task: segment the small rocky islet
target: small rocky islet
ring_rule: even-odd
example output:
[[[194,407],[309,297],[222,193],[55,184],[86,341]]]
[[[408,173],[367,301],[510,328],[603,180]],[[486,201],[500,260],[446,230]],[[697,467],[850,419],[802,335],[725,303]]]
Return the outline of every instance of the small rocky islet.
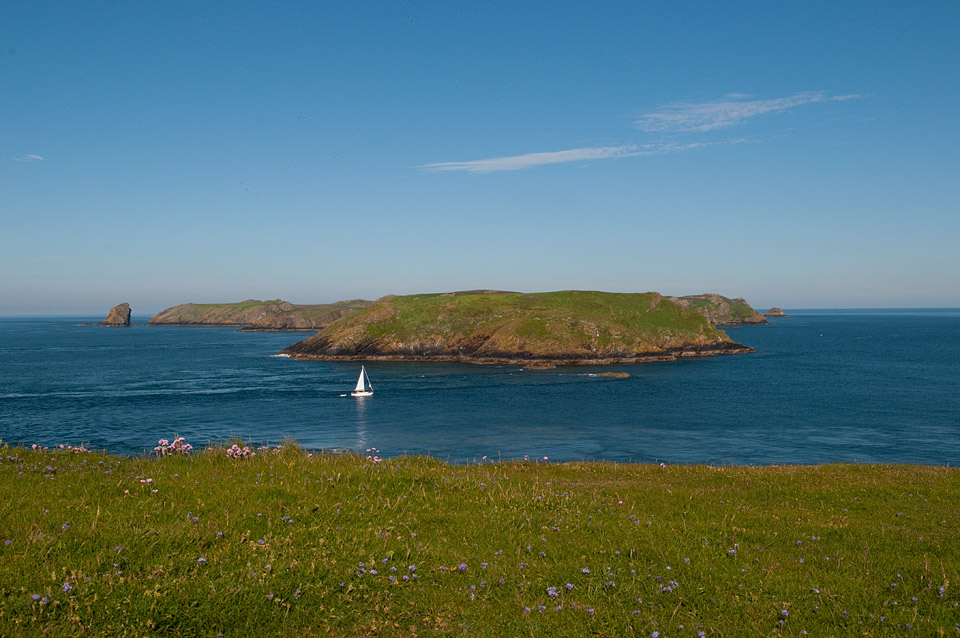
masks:
[[[115,327],[125,327],[130,326],[131,311],[129,303],[124,302],[112,308],[105,319],[97,324],[100,326]]]

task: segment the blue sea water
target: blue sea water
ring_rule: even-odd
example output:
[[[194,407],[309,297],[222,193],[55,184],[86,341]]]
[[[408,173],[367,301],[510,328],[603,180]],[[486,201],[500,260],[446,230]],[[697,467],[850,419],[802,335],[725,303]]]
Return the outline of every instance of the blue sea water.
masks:
[[[960,462],[960,310],[796,311],[770,325],[728,329],[733,339],[757,349],[756,353],[662,363],[539,370],[451,363],[374,362],[367,366],[376,395],[361,400],[347,396],[359,374],[359,363],[297,361],[272,355],[308,333],[242,333],[230,328],[102,327],[77,325],[92,318],[0,318],[0,438],[9,444],[82,444],[116,453],[140,454],[178,432],[196,447],[238,438],[253,443],[276,444],[289,437],[307,449],[379,449],[383,455],[429,454],[455,463],[488,458],[548,458],[553,461],[590,460],[732,464],[814,464],[845,461],[954,465]],[[588,376],[609,369],[631,374],[624,380]]]

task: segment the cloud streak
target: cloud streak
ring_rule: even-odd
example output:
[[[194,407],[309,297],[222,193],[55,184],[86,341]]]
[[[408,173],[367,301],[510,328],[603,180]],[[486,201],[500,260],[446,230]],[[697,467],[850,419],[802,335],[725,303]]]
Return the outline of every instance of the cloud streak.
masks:
[[[643,131],[655,133],[695,133],[736,126],[751,118],[770,113],[774,113],[809,104],[826,102],[841,101],[863,97],[858,95],[828,96],[824,91],[801,92],[790,96],[767,99],[751,99],[742,94],[729,94],[725,99],[707,102],[675,102],[643,114],[632,124]]]
[[[640,154],[636,145],[625,145],[621,146],[580,148],[557,151],[533,153],[477,160],[432,163],[420,166],[424,171],[435,172],[460,171],[474,173],[520,170],[548,164],[554,164],[580,161],[626,157]]]
[[[683,152],[711,146],[742,143],[743,139],[708,142],[690,142],[678,141],[683,135],[733,127],[761,115],[785,111],[800,106],[817,103],[843,101],[864,97],[859,95],[828,96],[824,91],[810,91],[777,98],[754,99],[744,94],[729,94],[720,100],[705,102],[678,102],[667,104],[640,116],[632,125],[648,133],[657,133],[665,136],[664,142],[580,148],[465,161],[436,162],[419,166],[424,172],[455,172],[484,173],[522,170],[544,165]]]
[[[43,156],[38,155],[34,154],[27,154],[18,157],[12,158],[14,161],[23,162],[42,161],[44,160]]]

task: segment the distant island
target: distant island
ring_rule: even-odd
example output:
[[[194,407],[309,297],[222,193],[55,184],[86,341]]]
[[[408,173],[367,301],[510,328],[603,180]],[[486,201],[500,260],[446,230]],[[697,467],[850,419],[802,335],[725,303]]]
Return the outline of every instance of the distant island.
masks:
[[[766,317],[789,317],[781,308],[777,307],[773,307],[768,310],[764,315]]]
[[[753,308],[742,298],[731,299],[718,294],[699,294],[680,297],[668,297],[669,300],[691,309],[703,315],[714,325],[734,326],[748,324],[764,324],[768,323],[762,314]]]
[[[385,297],[330,324],[319,333],[281,352],[297,359],[336,360],[422,360],[520,364],[529,367],[551,367],[561,364],[600,364],[674,360],[681,357],[754,352],[749,348],[733,341],[702,314],[658,293],[613,293],[590,291],[566,291],[530,294],[490,291],[464,292]]]
[[[258,301],[253,299],[235,303],[194,304],[188,303],[165,309],[149,319],[148,324],[156,326],[221,326],[238,327],[244,330],[299,331],[312,331],[321,329],[336,320],[372,305],[373,301],[359,300],[342,301],[330,304],[300,305],[281,300]]]

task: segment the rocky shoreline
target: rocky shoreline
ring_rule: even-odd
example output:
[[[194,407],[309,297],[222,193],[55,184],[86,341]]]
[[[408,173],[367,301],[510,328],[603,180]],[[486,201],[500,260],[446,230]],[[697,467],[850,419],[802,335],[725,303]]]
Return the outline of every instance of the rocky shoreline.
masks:
[[[512,365],[535,369],[550,369],[563,365],[587,366],[676,361],[680,359],[706,357],[719,355],[755,353],[755,349],[735,342],[730,342],[705,348],[685,347],[668,349],[660,352],[640,353],[629,356],[610,356],[592,357],[575,354],[567,356],[544,357],[528,356],[517,353],[486,353],[478,356],[466,354],[433,354],[397,353],[391,354],[373,353],[336,355],[296,352],[292,347],[279,352],[297,360],[334,361],[371,361],[375,362],[404,361],[455,362],[488,365]]]

